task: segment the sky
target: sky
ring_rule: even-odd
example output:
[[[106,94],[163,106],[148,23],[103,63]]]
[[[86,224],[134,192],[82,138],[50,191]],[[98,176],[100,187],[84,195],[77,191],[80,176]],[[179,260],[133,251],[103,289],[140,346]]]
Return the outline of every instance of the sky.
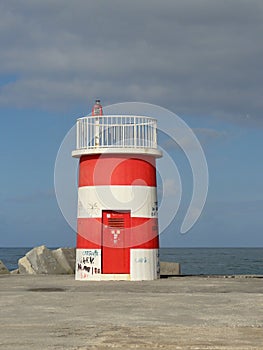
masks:
[[[203,148],[209,170],[209,189],[204,209],[197,223],[185,234],[180,234],[180,228],[191,198],[192,186],[191,170],[183,152],[160,135],[160,145],[165,148],[177,166],[182,182],[182,200],[176,216],[160,237],[161,247],[263,247],[263,187],[262,183],[263,117],[263,73],[262,60],[263,4],[261,0],[231,0],[227,1],[203,0],[134,0],[84,1],[50,0],[42,1],[34,0],[16,1],[11,0],[0,3],[0,107],[1,115],[0,142],[1,148],[0,247],[29,247],[44,244],[50,247],[75,245],[75,233],[64,218],[57,203],[54,186],[54,170],[57,154],[63,140],[79,116],[88,115],[96,98],[100,98],[104,106],[128,102],[138,102],[156,105],[175,113],[193,130]],[[177,200],[176,182],[172,172],[167,168],[167,175],[161,186],[168,188],[170,198],[161,198],[172,206]],[[158,171],[165,169],[160,160]],[[76,165],[69,153],[69,161]]]

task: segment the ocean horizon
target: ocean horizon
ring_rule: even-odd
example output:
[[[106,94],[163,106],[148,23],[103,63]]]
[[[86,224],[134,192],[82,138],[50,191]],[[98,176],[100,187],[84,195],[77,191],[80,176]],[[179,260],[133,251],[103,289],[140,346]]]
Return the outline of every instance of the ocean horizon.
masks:
[[[164,247],[160,249],[160,260],[163,261],[177,262],[181,264],[181,271],[182,275],[263,275],[263,247],[245,248],[239,248],[225,247],[217,248],[209,247],[175,248],[168,248]],[[18,260],[34,247],[14,247],[10,248],[4,247],[0,247],[0,259],[10,271],[14,270],[18,268]],[[50,249],[55,249],[59,247],[50,247]]]

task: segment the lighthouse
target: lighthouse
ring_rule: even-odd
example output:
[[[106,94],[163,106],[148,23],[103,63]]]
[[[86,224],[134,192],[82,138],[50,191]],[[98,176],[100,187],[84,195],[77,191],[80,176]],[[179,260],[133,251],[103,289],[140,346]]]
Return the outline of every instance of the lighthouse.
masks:
[[[159,244],[158,221],[158,208],[156,174],[156,159],[163,156],[157,145],[157,120],[151,117],[135,115],[104,115],[100,100],[96,100],[91,115],[77,119],[76,126],[76,148],[72,153],[73,157],[79,158],[78,191],[77,226],[76,263],[76,280],[153,280],[159,278]]]

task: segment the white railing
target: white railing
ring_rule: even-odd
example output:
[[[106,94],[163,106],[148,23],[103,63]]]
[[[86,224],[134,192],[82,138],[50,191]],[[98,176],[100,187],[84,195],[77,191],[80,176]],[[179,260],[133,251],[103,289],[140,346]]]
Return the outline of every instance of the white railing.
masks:
[[[106,116],[90,116],[78,118],[76,128],[77,132],[76,139],[76,150],[84,149],[105,148],[146,148],[157,149],[157,136],[156,132],[157,128],[157,123],[156,119],[143,116],[131,116],[110,115]]]

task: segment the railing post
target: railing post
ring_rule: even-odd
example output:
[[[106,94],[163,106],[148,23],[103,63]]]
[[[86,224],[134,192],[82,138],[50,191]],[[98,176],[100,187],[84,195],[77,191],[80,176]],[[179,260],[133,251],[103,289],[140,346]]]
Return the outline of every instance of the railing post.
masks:
[[[77,120],[76,127],[76,149],[79,149],[79,120]]]
[[[157,148],[157,124],[155,120],[154,123],[154,148]]]
[[[98,147],[99,145],[99,119],[100,118],[96,117],[95,122],[95,146]]]
[[[137,126],[136,119],[137,118],[133,117],[134,123],[133,121],[134,125],[134,147],[137,147]]]
[[[86,121],[86,129],[85,127],[86,131],[86,146],[88,149],[89,143],[89,123],[87,118]]]

